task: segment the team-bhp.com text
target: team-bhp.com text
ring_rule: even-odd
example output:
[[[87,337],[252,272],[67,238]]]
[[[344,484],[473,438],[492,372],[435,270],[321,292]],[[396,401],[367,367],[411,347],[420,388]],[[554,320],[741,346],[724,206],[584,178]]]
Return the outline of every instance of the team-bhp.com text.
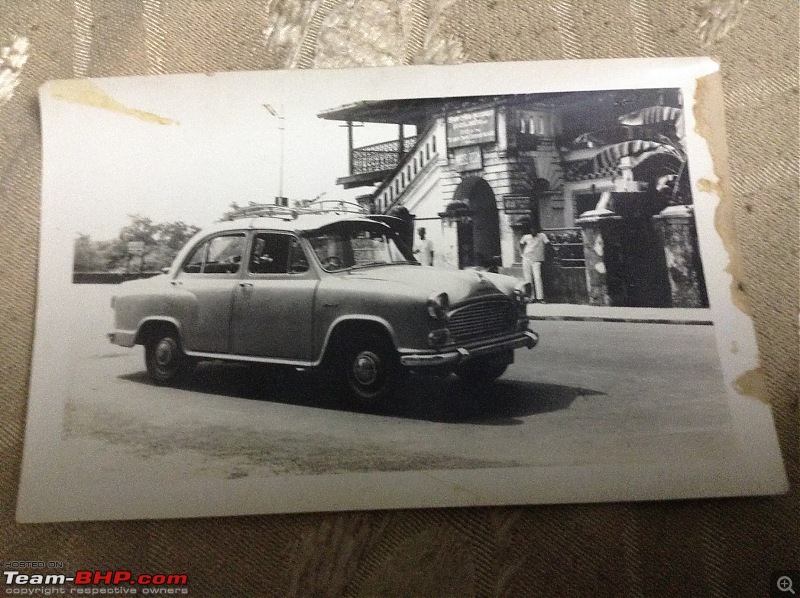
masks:
[[[134,576],[130,571],[124,570],[101,571],[79,570],[72,577],[61,574],[24,574],[17,571],[4,571],[3,575],[6,586],[4,594],[26,596],[67,594],[88,595],[188,595],[188,578],[186,574],[142,574]],[[66,588],[66,584],[75,584]]]

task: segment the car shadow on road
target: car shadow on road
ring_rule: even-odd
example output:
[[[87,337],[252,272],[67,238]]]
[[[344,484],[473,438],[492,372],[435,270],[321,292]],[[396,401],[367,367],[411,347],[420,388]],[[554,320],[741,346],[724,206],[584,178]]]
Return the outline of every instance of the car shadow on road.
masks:
[[[522,425],[520,418],[568,409],[576,398],[604,395],[601,391],[572,386],[501,378],[493,383],[470,388],[454,375],[447,377],[412,375],[397,389],[392,400],[381,406],[373,408],[353,404],[334,389],[330,382],[320,375],[283,368],[211,362],[200,364],[183,387],[186,391],[342,411],[348,411],[442,423],[460,423],[480,425]],[[120,376],[120,379],[143,384],[154,385],[143,371]]]

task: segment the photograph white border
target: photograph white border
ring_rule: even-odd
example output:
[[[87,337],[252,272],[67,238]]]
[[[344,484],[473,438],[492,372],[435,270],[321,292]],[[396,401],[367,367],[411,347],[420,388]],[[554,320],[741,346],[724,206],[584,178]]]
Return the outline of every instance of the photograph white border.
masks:
[[[681,88],[684,100],[686,135],[695,213],[717,346],[739,446],[726,462],[665,463],[657,465],[551,467],[361,473],[226,480],[113,480],[66,496],[59,491],[70,474],[56,466],[63,425],[67,354],[59,327],[65,316],[65,299],[70,298],[73,255],[62,248],[73,246],[75,231],[63,225],[63,205],[59,203],[58,184],[47,166],[58,148],[47,132],[56,128],[60,112],[45,83],[40,92],[43,123],[43,175],[38,297],[27,426],[17,510],[19,522],[190,517],[343,510],[653,500],[785,493],[788,487],[769,403],[741,392],[737,380],[759,367],[752,319],[734,304],[728,252],[714,226],[720,202],[732,200],[720,196],[719,156],[712,156],[712,148],[724,147],[724,131],[714,130],[712,143],[698,133],[697,81],[719,90],[719,65],[707,58],[677,58],[534,62],[304,71],[284,71],[160,76],[176,85],[220,85],[243,86],[268,84],[298,93],[314,93],[315,89],[354,89],[365,100],[558,92],[618,89]]]

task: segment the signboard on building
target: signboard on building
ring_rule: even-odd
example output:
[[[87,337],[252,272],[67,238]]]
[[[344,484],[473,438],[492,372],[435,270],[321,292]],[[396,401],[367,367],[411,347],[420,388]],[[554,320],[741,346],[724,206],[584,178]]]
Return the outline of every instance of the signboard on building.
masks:
[[[496,129],[496,112],[494,108],[470,112],[448,115],[447,120],[447,145],[451,148],[494,142],[497,138]]]
[[[454,163],[454,167],[456,171],[461,172],[479,170],[483,168],[482,153],[479,146],[472,146],[455,149],[453,153]]]
[[[504,212],[511,214],[528,214],[531,210],[531,198],[529,195],[515,194],[503,195]]]

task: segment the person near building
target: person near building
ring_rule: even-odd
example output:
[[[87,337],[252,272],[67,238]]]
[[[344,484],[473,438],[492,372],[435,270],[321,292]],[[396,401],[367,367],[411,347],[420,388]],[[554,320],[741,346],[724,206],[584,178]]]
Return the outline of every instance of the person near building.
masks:
[[[426,238],[426,230],[424,227],[420,227],[417,232],[418,232],[420,243],[418,247],[414,251],[422,265],[431,266],[433,265],[434,255],[434,247],[432,241]]]
[[[549,242],[549,238],[536,226],[532,224],[530,233],[522,236],[520,240],[520,244],[522,255],[522,260],[523,274],[526,282],[532,283],[535,302],[544,303],[544,294],[541,271],[545,256],[545,245]]]

